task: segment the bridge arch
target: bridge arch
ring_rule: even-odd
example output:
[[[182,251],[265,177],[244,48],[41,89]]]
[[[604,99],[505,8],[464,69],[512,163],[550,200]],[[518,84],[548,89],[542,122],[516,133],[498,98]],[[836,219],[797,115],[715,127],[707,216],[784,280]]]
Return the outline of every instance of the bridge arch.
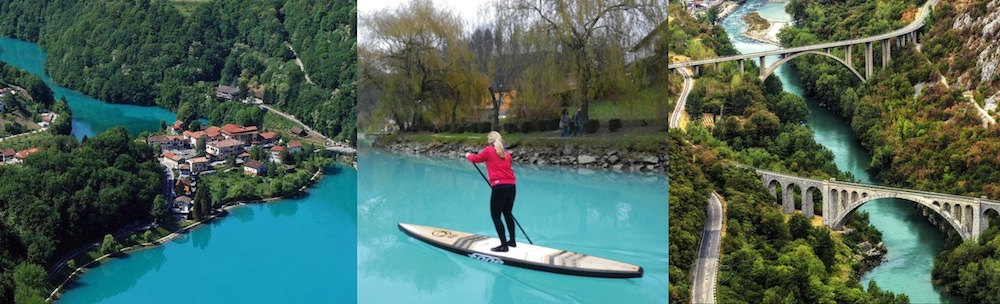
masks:
[[[896,193],[896,194],[881,196],[874,196],[866,195],[857,200],[849,202],[847,208],[841,209],[832,220],[832,227],[839,229],[845,224],[847,219],[856,209],[865,204],[876,199],[885,198],[893,198],[900,199],[916,203],[934,210],[939,216],[947,221],[952,228],[956,230],[963,239],[969,239],[973,237],[972,232],[972,207],[958,203],[953,204],[949,202],[945,202],[942,209],[937,201],[930,200],[917,196]],[[963,211],[969,215],[962,217]]]
[[[806,54],[816,54],[828,57],[833,59],[845,66],[859,78],[861,82],[865,82],[866,80],[854,67],[850,65],[844,60],[838,57],[828,53],[812,50],[797,53],[787,56],[777,61],[771,65],[766,68],[760,77],[762,81],[771,75],[779,67],[783,64],[793,59]]]

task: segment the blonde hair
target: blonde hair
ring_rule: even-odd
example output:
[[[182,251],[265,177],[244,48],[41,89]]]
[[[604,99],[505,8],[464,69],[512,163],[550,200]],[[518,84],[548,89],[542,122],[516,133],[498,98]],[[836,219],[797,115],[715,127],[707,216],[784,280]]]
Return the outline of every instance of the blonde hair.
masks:
[[[498,156],[505,160],[506,157],[505,148],[504,148],[501,136],[498,132],[494,131],[488,132],[488,143],[492,145],[495,149]]]

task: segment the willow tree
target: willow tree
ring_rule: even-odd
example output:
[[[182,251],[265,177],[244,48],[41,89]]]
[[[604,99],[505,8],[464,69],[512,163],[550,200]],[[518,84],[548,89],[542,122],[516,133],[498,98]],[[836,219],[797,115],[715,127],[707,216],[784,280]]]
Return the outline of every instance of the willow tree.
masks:
[[[620,50],[628,48],[664,20],[666,4],[664,0],[497,0],[498,16],[514,16],[514,18],[502,18],[513,27],[530,28],[548,33],[553,41],[558,42],[557,46],[549,51],[563,53],[569,60],[574,81],[574,96],[580,103],[580,107],[584,119],[589,119],[589,100],[595,96],[592,88],[595,83],[595,77],[600,76],[601,60],[611,58],[604,55],[625,56]],[[623,65],[626,59],[610,61],[613,63]]]
[[[360,52],[365,58],[361,63],[370,66],[362,68],[363,81],[371,81],[381,94],[376,107],[401,125],[421,128],[427,110],[435,108],[447,95],[449,73],[454,73],[460,66],[448,57],[461,57],[454,53],[460,53],[463,25],[458,16],[451,11],[435,8],[432,2],[427,0],[415,0],[393,10],[383,10],[361,17],[369,33],[369,41],[362,45]]]

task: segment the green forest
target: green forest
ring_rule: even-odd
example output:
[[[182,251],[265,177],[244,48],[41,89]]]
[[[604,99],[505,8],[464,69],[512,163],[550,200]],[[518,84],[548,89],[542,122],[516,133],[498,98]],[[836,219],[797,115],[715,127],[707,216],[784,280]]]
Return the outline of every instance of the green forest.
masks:
[[[824,179],[852,180],[851,176],[839,172],[833,162],[833,154],[814,140],[810,129],[803,124],[808,111],[802,98],[782,91],[782,84],[775,76],[762,81],[757,78],[759,67],[751,63],[743,74],[739,73],[735,64],[722,64],[717,68],[704,66],[687,101],[685,110],[692,118],[684,131],[670,131],[670,294],[671,302],[690,302],[690,268],[694,263],[704,221],[706,200],[713,190],[726,200],[726,219],[722,243],[717,298],[721,303],[907,303],[907,297],[880,290],[874,283],[865,288],[856,281],[865,268],[853,257],[861,242],[879,243],[882,235],[870,225],[864,212],[852,217],[846,225],[856,231],[850,234],[834,233],[826,227],[814,227],[807,218],[799,213],[789,216],[782,214],[778,200],[763,187],[755,173],[736,164]],[[707,20],[697,20],[680,10],[673,10],[668,27],[672,56],[697,59],[736,53],[721,26],[709,26]],[[796,194],[796,204],[814,202],[817,211],[822,209],[817,198],[801,198]]]
[[[65,253],[130,225],[141,225],[150,221],[153,198],[160,193],[162,181],[161,168],[153,156],[153,149],[145,143],[134,141],[123,127],[116,127],[79,143],[72,136],[57,135],[39,145],[40,151],[28,156],[22,165],[0,167],[0,222],[0,269],[4,270],[0,276],[0,303],[43,303],[50,289],[45,269],[55,263]]]
[[[191,8],[191,3],[182,4],[182,10],[165,0],[59,1],[13,0],[0,3],[0,35],[39,43],[47,53],[46,72],[57,82],[67,87],[109,102],[159,106],[175,110],[188,103],[203,118],[223,104],[213,100],[215,87],[221,85],[239,86],[246,97],[255,93],[263,96],[265,102],[293,115],[320,132],[337,139],[354,139],[356,124],[356,2],[344,0],[311,1],[303,0],[238,1],[226,0],[207,1]],[[295,54],[289,46],[293,47],[302,61],[311,83],[294,63]]]
[[[918,39],[922,45],[919,51],[911,45],[893,49],[893,59],[887,69],[878,69],[868,83],[862,84],[849,72],[837,63],[817,57],[792,62],[803,78],[807,93],[825,103],[848,120],[864,146],[874,155],[868,169],[878,178],[888,184],[924,190],[995,199],[1000,198],[1000,157],[1000,126],[984,127],[976,111],[962,93],[967,90],[982,101],[982,92],[997,88],[997,81],[978,82],[975,77],[961,77],[977,69],[975,60],[979,50],[970,48],[970,42],[979,38],[977,33],[953,29],[956,19],[964,13],[971,13],[974,18],[985,12],[986,1],[971,1],[960,5],[942,1],[931,13],[927,28]],[[783,31],[779,36],[788,47],[889,31],[912,20],[912,11],[924,1],[858,1],[836,5],[817,5],[812,2],[793,0],[789,5],[794,16],[803,26]],[[976,241],[963,241],[951,227],[941,227],[947,239],[946,247],[937,257],[932,273],[934,280],[945,292],[963,297],[968,302],[996,302],[996,276],[1000,271],[1000,244],[996,239],[996,213],[989,213],[992,226]],[[879,18],[851,18],[858,6],[873,9]],[[842,20],[833,27],[830,20]],[[862,62],[854,68],[864,68]],[[864,54],[856,51],[855,58]]]

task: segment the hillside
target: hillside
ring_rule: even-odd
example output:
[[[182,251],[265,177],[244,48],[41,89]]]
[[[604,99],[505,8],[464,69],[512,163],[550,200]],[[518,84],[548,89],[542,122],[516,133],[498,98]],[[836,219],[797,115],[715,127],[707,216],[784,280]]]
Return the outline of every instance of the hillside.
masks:
[[[302,0],[268,1],[264,6],[254,2],[224,0],[168,2],[152,0],[136,1],[37,1],[16,0],[0,2],[0,34],[39,43],[47,52],[46,72],[57,82],[67,87],[110,102],[161,106],[175,111],[184,103],[191,103],[204,118],[219,104],[212,102],[217,85],[239,86],[245,96],[256,95],[331,137],[342,139],[353,137],[356,117],[354,106],[356,91],[356,2],[343,0],[310,1]],[[303,63],[305,74],[296,65],[296,52]]]

